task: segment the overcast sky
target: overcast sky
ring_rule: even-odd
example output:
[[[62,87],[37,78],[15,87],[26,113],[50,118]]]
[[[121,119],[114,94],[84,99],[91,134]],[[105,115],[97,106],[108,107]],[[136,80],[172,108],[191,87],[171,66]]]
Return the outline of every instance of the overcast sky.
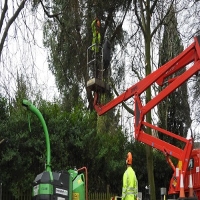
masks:
[[[17,19],[11,26],[8,33],[3,50],[0,65],[0,92],[4,95],[11,97],[13,97],[16,90],[16,82],[17,72],[20,76],[22,73],[26,80],[32,84],[27,85],[31,88],[31,91],[41,91],[43,98],[47,100],[53,100],[54,95],[58,96],[58,92],[55,83],[55,78],[49,70],[47,60],[47,52],[43,45],[43,29],[44,15],[42,10],[38,10],[37,13],[31,13],[31,5],[27,4],[19,15]],[[9,1],[8,12],[5,19],[3,29],[4,31],[7,22],[13,14],[12,8],[17,5],[10,3],[13,1]],[[4,2],[0,2],[0,6],[2,6]],[[2,35],[2,31],[0,34],[0,40]],[[33,96],[32,99],[36,99]]]

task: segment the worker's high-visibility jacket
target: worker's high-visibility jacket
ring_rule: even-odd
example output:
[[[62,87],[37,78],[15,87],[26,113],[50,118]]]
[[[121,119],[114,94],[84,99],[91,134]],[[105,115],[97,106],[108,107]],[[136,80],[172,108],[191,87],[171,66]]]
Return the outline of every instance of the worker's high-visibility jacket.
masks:
[[[128,166],[126,171],[125,172],[123,176],[123,181],[122,196],[122,200],[135,200],[137,199],[138,191],[138,185],[137,178],[134,171],[131,166]]]
[[[96,50],[94,51],[99,52],[99,47],[101,40],[100,29],[101,28],[97,26],[97,20],[95,20],[97,19],[93,20],[92,24],[91,24],[93,36],[92,43],[93,47],[92,45],[92,50]]]

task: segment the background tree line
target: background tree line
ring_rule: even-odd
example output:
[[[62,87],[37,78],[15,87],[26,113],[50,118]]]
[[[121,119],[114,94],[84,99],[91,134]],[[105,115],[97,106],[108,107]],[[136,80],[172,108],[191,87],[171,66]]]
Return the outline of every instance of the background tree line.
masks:
[[[90,192],[106,192],[106,186],[110,185],[110,191],[121,196],[122,178],[125,168],[125,159],[128,151],[133,152],[133,165],[137,175],[139,183],[139,190],[145,193],[145,186],[149,184],[146,176],[145,153],[145,145],[134,141],[133,139],[129,140],[126,134],[125,135],[120,126],[115,127],[115,134],[111,134],[106,132],[97,134],[96,123],[96,113],[88,111],[86,107],[82,104],[78,105],[70,112],[63,110],[61,103],[52,103],[42,100],[41,101],[35,100],[34,103],[43,115],[47,125],[50,138],[51,145],[52,171],[61,171],[75,168],[87,167],[88,171],[88,188]],[[12,194],[17,196],[19,187],[23,191],[29,190],[36,175],[44,171],[46,158],[46,149],[45,138],[41,124],[37,117],[28,111],[22,106],[20,101],[13,102],[13,105],[8,105],[6,98],[1,97],[0,101],[1,111],[1,120],[0,124],[2,133],[0,136],[6,140],[0,145],[1,163],[0,161],[1,179],[4,189],[9,189]],[[160,186],[167,187],[168,181],[170,177],[170,169],[160,152],[154,150],[155,159],[154,166],[166,166],[165,170],[160,169],[156,177],[156,181]],[[168,171],[169,177],[166,179],[166,171]],[[159,187],[156,194],[159,195]]]

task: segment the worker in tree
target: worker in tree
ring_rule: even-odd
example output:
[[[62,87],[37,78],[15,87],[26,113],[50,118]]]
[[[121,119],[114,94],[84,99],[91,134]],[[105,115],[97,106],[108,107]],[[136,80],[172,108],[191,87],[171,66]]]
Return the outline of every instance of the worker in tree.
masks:
[[[126,170],[124,173],[123,177],[123,181],[122,196],[122,200],[137,200],[138,192],[138,184],[136,175],[134,171],[131,166],[132,164],[132,156],[131,152],[128,152],[126,160],[127,169]]]
[[[92,56],[94,60],[93,69],[93,76],[96,78],[102,79],[102,73],[103,73],[101,65],[101,59],[100,44],[101,40],[100,29],[100,20],[97,18],[96,18],[92,21],[92,25],[91,23],[93,37],[92,42],[92,48],[93,54]]]
[[[92,46],[92,50],[96,52],[99,52],[99,48],[101,40],[100,29],[100,20],[97,18],[94,19],[96,20],[93,20],[91,25],[92,29],[93,37],[92,41],[92,45],[95,45],[93,46]]]

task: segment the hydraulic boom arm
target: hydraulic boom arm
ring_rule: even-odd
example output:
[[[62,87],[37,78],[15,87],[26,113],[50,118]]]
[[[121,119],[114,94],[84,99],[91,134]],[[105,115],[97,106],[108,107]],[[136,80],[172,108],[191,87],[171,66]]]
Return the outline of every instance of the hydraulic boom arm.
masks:
[[[135,84],[129,88],[123,93],[104,105],[99,104],[97,100],[99,95],[97,90],[94,96],[94,107],[98,115],[102,115],[116,106],[132,97],[134,98],[134,111],[135,119],[134,123],[135,133],[135,139],[151,146],[163,152],[166,156],[169,163],[174,171],[173,179],[176,178],[176,183],[179,183],[179,177],[175,172],[175,168],[169,159],[169,155],[174,157],[180,160],[182,164],[182,169],[183,174],[187,170],[189,159],[192,150],[193,144],[192,139],[187,140],[187,139],[166,130],[160,128],[154,125],[150,124],[145,121],[145,115],[149,112],[165,98],[180,86],[184,83],[191,77],[196,74],[200,71],[200,36],[196,36],[192,44],[176,57],[165,64],[152,73],[147,76],[142,80]],[[169,84],[145,105],[144,106],[141,100],[140,95],[148,89],[154,82],[161,86],[165,83]],[[182,142],[184,145],[183,149],[177,147],[149,134],[145,133],[146,126],[159,132]],[[174,184],[174,181],[171,180],[170,186],[169,193],[171,194],[176,193],[179,189],[179,184]],[[191,65],[181,74],[176,76],[176,77],[169,79],[169,77],[184,67],[189,64]],[[172,183],[174,187],[171,187]],[[169,80],[165,80],[168,78]]]

